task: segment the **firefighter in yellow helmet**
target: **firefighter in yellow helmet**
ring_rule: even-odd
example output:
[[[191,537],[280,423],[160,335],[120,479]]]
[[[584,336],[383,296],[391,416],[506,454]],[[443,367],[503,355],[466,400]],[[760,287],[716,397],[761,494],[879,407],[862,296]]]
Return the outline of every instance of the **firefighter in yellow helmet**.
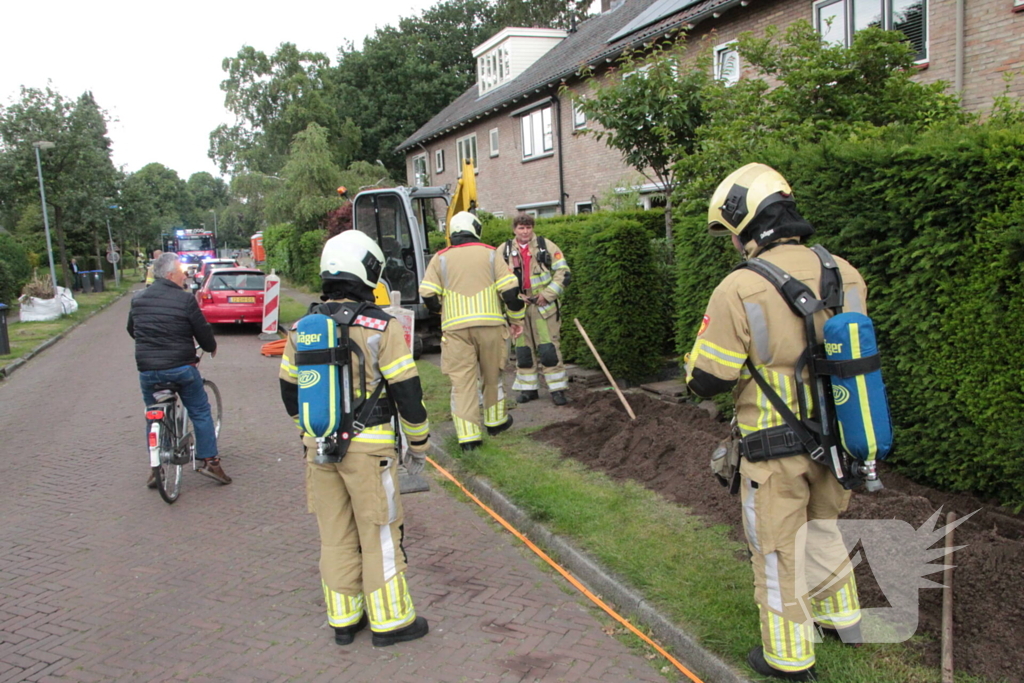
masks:
[[[442,372],[449,376],[452,386],[452,412],[458,440],[463,450],[470,451],[482,443],[482,425],[492,437],[509,428],[513,420],[506,410],[501,374],[507,362],[510,330],[506,315],[511,322],[513,337],[521,333],[524,307],[517,281],[495,248],[479,242],[482,226],[474,214],[461,212],[453,216],[449,228],[451,246],[435,254],[429,263],[419,290],[426,306],[442,315]],[[484,413],[482,424],[478,400],[482,390]]]
[[[353,315],[348,326],[349,339],[362,353],[367,398],[373,396],[381,382],[385,385],[369,415],[360,415],[366,426],[353,437],[340,462],[321,464],[314,461],[318,445],[312,437],[304,433],[308,506],[316,514],[321,540],[320,570],[329,621],[339,645],[351,644],[357,632],[370,625],[373,645],[379,647],[420,638],[429,633],[426,619],[417,615],[405,580],[406,558],[403,546],[404,518],[397,473],[396,429],[402,429],[410,445],[405,467],[413,474],[422,470],[428,446],[429,426],[416,365],[400,324],[374,304],[373,290],[379,281],[385,257],[377,244],[362,232],[350,229],[326,241],[321,258],[322,298],[326,303],[312,306],[310,310],[337,318],[347,310]],[[294,326],[283,352],[279,375],[283,402],[289,415],[298,421],[300,367]],[[352,376],[352,386],[361,386],[358,376]],[[349,365],[356,374],[360,365]]]
[[[752,375],[755,370],[796,415],[800,415],[797,397],[797,362],[807,345],[804,323],[790,308],[778,290],[765,278],[750,269],[736,269],[714,289],[686,364],[688,387],[703,398],[732,391],[742,457],[739,466],[743,519],[755,576],[755,597],[760,613],[762,645],[749,652],[748,663],[758,674],[796,682],[814,680],[816,626],[849,644],[861,643],[859,622],[861,617],[854,577],[835,518],[847,508],[850,495],[826,466],[813,460]],[[708,224],[711,235],[728,235],[743,256],[769,262],[816,291],[821,292],[822,260],[801,242],[815,230],[798,212],[790,186],[780,173],[763,164],[751,163],[733,172],[717,188],[709,206]],[[835,258],[843,283],[846,310],[865,312],[866,286],[859,272],[842,258]],[[819,339],[829,312],[823,309],[813,315]]]

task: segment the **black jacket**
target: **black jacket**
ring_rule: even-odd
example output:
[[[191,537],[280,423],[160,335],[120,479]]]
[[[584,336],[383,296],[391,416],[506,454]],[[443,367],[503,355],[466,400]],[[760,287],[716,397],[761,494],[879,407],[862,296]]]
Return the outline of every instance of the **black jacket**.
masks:
[[[165,370],[197,362],[193,337],[204,351],[211,353],[216,350],[217,344],[212,328],[203,315],[193,294],[182,289],[168,279],[158,278],[151,286],[141,291],[133,298],[127,324],[127,331],[135,340],[135,356],[138,371]]]

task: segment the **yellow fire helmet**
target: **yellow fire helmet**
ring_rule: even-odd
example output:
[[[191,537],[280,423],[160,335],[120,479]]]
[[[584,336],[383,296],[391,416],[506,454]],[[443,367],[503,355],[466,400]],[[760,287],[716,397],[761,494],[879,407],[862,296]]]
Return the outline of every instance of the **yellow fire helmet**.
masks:
[[[779,201],[793,201],[791,187],[782,175],[769,166],[759,163],[750,163],[731,173],[715,190],[708,209],[708,227],[710,235],[723,236],[731,234],[740,235],[753,219],[768,206]]]

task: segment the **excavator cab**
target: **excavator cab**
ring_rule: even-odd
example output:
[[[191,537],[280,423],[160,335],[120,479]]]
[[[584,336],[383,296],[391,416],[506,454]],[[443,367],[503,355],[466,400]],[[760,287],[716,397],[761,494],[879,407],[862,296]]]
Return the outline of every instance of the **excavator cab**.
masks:
[[[389,302],[413,310],[416,320],[415,327],[416,335],[414,356],[418,358],[425,346],[436,346],[440,344],[440,318],[426,308],[419,295],[418,288],[430,259],[427,220],[427,215],[433,215],[433,201],[440,199],[447,205],[449,200],[449,190],[445,187],[395,187],[362,191],[353,200],[353,228],[362,231],[375,240],[382,249],[385,259],[382,275],[384,291],[400,291],[401,302]]]

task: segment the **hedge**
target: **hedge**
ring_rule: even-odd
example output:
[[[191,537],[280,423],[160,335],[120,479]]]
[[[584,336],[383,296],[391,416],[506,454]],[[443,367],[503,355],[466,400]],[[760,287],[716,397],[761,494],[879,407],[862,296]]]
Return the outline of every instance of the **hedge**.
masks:
[[[1024,126],[983,125],[943,128],[915,136],[896,131],[876,140],[840,140],[794,150],[774,149],[758,159],[779,169],[790,181],[801,212],[817,227],[816,239],[857,267],[867,281],[869,311],[876,324],[892,414],[897,428],[892,463],[915,479],[956,491],[972,491],[1018,507],[1024,504],[1024,368],[1015,355],[1024,345],[1024,185],[1020,180],[1024,164]],[[708,238],[700,217],[691,214],[678,234],[679,347],[690,345],[706,298],[738,257],[726,241]]]
[[[31,267],[27,253],[15,239],[10,234],[0,234],[0,303],[11,305],[18,299],[22,288],[31,276]]]
[[[320,258],[327,231],[319,229],[300,233],[291,223],[283,223],[267,227],[263,232],[263,241],[267,256],[267,267],[275,270],[297,284],[303,285],[317,291],[321,288],[319,273]]]

